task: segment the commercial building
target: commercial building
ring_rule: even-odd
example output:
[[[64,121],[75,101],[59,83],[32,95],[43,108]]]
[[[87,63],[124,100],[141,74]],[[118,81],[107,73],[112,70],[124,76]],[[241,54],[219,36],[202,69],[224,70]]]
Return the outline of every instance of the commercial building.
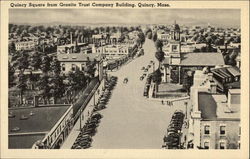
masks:
[[[187,141],[189,146],[187,147],[197,149],[197,148],[204,149],[236,149],[240,148],[240,137],[241,133],[240,118],[240,89],[229,89],[228,94],[221,94],[217,93],[216,88],[216,84],[213,80],[213,76],[212,73],[207,73],[204,71],[197,70],[194,75],[194,84],[191,88],[191,105],[192,107],[191,116],[189,120],[189,131]]]
[[[39,106],[20,108],[9,108],[9,149],[24,149],[28,148],[41,149],[48,149],[59,148],[63,142],[67,137],[72,127],[73,121],[72,122],[73,116],[73,109],[72,105],[48,105],[44,106]]]
[[[107,45],[99,47],[93,47],[93,53],[95,53],[102,54],[104,58],[109,59],[117,59],[124,56],[130,56],[131,50],[132,48],[129,46],[125,45],[121,45],[117,44],[118,45]]]
[[[101,54],[95,53],[86,54],[84,53],[74,53],[60,54],[61,53],[57,54],[57,58],[60,63],[62,71],[62,72],[66,74],[70,72],[70,71],[74,71],[78,68],[82,71],[84,71],[86,68],[88,63],[91,62],[95,62],[96,71],[95,72],[95,77],[99,77],[100,81],[103,77],[103,59]]]

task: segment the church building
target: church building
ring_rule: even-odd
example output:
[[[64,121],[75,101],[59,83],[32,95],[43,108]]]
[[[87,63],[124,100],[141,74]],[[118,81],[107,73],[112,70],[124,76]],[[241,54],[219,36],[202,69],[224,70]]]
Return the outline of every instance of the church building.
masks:
[[[194,72],[196,70],[201,70],[205,67],[209,68],[213,68],[216,66],[221,66],[225,64],[224,61],[223,57],[221,53],[213,52],[195,52],[185,53],[181,51],[181,45],[180,35],[181,33],[180,28],[178,24],[174,23],[174,24],[171,29],[171,41],[170,39],[167,45],[168,45],[169,51],[165,53],[165,58],[163,62],[163,82],[174,83],[182,84],[184,75],[187,71],[190,71]]]

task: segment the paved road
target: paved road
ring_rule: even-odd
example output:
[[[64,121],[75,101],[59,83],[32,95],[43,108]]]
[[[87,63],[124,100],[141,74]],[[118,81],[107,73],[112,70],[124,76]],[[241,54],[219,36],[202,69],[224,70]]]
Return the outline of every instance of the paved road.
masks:
[[[121,148],[132,149],[145,149],[143,148],[160,149],[163,142],[163,137],[169,123],[172,114],[176,109],[185,108],[180,104],[175,105],[172,107],[164,106],[158,101],[149,100],[142,96],[145,80],[141,81],[138,78],[144,73],[141,69],[142,66],[147,66],[150,60],[156,60],[154,56],[155,52],[154,42],[146,40],[144,47],[145,55],[134,60],[121,68],[116,72],[112,72],[111,74],[118,77],[118,82],[113,91],[112,96],[106,108],[99,112],[104,116],[101,120],[97,134],[93,137],[92,148],[101,149],[117,149]],[[127,84],[123,84],[123,79],[127,76],[129,80]]]

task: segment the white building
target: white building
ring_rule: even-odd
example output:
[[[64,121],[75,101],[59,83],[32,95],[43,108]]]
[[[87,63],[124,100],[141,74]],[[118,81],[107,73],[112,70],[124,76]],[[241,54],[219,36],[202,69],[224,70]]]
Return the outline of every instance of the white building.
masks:
[[[24,41],[20,42],[16,42],[15,44],[15,48],[17,51],[24,50],[31,50],[35,48],[35,42],[33,41]]]

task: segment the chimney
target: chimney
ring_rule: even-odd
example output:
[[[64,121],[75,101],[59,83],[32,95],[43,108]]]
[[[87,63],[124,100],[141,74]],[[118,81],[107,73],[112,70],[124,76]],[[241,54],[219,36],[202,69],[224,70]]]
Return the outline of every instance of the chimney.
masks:
[[[217,84],[214,82],[210,82],[210,89],[212,94],[216,94],[217,92]]]
[[[208,80],[211,81],[213,80],[213,73],[208,73]]]
[[[233,112],[239,112],[240,110],[240,100],[241,94],[240,89],[229,89],[228,92],[228,105],[229,109]]]

